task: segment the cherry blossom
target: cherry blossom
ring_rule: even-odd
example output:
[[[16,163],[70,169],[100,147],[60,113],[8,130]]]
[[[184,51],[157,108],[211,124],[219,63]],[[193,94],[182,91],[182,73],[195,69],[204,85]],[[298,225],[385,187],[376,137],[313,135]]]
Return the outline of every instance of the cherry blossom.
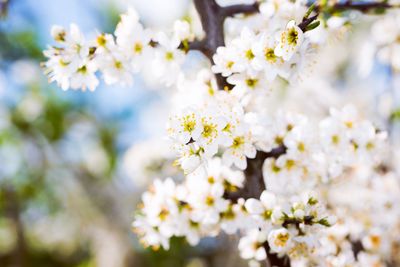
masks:
[[[384,266],[390,259],[391,247],[399,243],[388,232],[398,233],[400,188],[395,167],[384,164],[388,157],[388,132],[355,101],[332,90],[330,64],[337,59],[331,56],[318,76],[311,79],[303,76],[315,62],[313,55],[329,43],[327,37],[344,30],[354,20],[352,11],[380,11],[376,8],[392,9],[374,22],[371,41],[379,60],[396,71],[400,70],[399,13],[394,8],[398,1],[381,2],[321,1],[311,4],[307,1],[272,0],[260,1],[227,1],[223,7],[212,0],[194,0],[204,34],[198,34],[196,20],[176,20],[167,31],[157,31],[141,24],[137,13],[132,9],[122,16],[114,33],[99,33],[94,40],[87,39],[77,26],[72,24],[69,30],[55,25],[50,32],[58,46],[50,46],[44,53],[47,59],[44,66],[51,82],[55,82],[63,89],[96,90],[100,73],[106,84],[132,85],[134,75],[150,65],[152,77],[165,87],[170,115],[165,132],[171,153],[158,152],[163,161],[158,176],[166,179],[156,179],[143,195],[133,226],[144,246],[169,249],[171,237],[184,237],[190,245],[197,245],[203,237],[215,237],[221,232],[239,236],[238,247],[240,256],[256,267],[265,261],[272,266]],[[186,66],[194,49],[203,54],[195,71]],[[183,172],[179,175],[164,166],[171,163]],[[158,151],[148,151],[150,160]],[[363,246],[356,254],[354,246]]]

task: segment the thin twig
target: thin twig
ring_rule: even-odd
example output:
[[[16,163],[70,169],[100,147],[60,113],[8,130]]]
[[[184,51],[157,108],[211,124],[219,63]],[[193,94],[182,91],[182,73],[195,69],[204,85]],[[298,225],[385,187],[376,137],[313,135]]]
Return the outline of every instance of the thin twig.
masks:
[[[332,10],[336,11],[355,10],[363,12],[368,12],[368,11],[380,8],[389,8],[396,7],[386,2],[359,2],[347,1],[343,3],[338,3],[332,6]]]
[[[259,11],[259,5],[256,1],[254,4],[247,5],[241,4],[237,5],[233,5],[221,8],[222,15],[225,17],[230,17],[234,16],[238,14],[251,14],[255,13]]]

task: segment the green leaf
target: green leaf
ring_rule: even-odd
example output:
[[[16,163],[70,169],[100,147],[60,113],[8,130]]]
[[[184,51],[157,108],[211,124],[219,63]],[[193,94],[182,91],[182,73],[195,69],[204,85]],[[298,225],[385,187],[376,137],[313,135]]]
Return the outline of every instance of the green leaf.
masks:
[[[315,3],[313,3],[309,8],[305,14],[304,17],[304,19],[307,19],[313,11],[315,8]]]
[[[318,224],[328,227],[330,227],[331,226],[327,219],[328,218],[324,218],[320,220],[319,219]]]
[[[318,204],[318,200],[312,197],[310,197],[308,201],[308,204],[312,206]]]
[[[320,25],[320,21],[316,21],[310,24],[306,27],[305,32],[308,31],[310,31],[316,28]]]

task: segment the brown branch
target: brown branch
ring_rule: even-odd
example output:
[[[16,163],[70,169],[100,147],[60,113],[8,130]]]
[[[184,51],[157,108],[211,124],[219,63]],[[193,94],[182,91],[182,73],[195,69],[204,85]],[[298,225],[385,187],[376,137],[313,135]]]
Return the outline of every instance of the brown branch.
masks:
[[[225,195],[225,198],[235,201],[241,198],[247,199],[252,198],[260,198],[261,194],[266,188],[262,171],[262,167],[265,159],[270,158],[277,158],[286,153],[286,147],[280,146],[268,152],[258,151],[256,157],[253,159],[247,159],[247,167],[245,171],[246,181],[244,187],[240,190],[235,192],[231,192]]]
[[[217,48],[225,45],[224,38],[223,28],[224,18],[221,11],[221,7],[213,0],[194,0],[194,4],[197,11],[200,17],[202,27],[205,33],[205,38],[199,42],[204,46],[200,50],[211,60]]]
[[[364,251],[365,249],[361,241],[359,240],[353,241],[349,240],[351,241],[352,250],[355,258],[357,259],[360,252]]]
[[[270,158],[277,158],[286,153],[287,148],[285,146],[281,146],[266,152],[258,151],[256,157],[253,159],[247,159],[247,167],[245,171],[244,171],[246,179],[244,187],[241,190],[227,194],[224,197],[233,201],[236,201],[240,198],[248,199],[251,198],[255,198],[259,199],[262,193],[266,188],[264,180],[263,171],[263,166],[265,159]],[[280,267],[291,267],[290,259],[287,255],[280,257],[276,254],[271,252],[268,242],[265,242],[264,247],[266,251],[268,257],[265,263],[267,267],[277,266]]]
[[[221,11],[224,17],[230,17],[234,16],[238,14],[251,14],[255,13],[259,11],[259,6],[258,2],[254,2],[256,3],[248,5],[241,4],[224,7],[221,8]]]
[[[339,11],[354,10],[363,12],[367,12],[375,9],[384,8],[391,8],[395,7],[395,6],[385,2],[359,2],[347,1],[343,3],[338,3],[332,6],[333,11]]]
[[[248,5],[235,5],[224,7],[219,6],[214,0],[194,0],[194,5],[200,17],[203,30],[205,33],[204,39],[189,43],[189,50],[197,50],[201,52],[213,63],[213,56],[216,52],[217,48],[221,46],[225,46],[224,33],[224,22],[226,18],[239,14],[250,14],[258,11],[258,4]],[[216,78],[219,89],[224,90],[233,88],[228,82],[226,78],[219,74],[216,74]]]
[[[188,45],[187,49],[190,50],[196,50],[204,53],[205,55],[206,51],[204,49],[206,46],[204,38],[203,40],[196,40],[192,42],[189,42]]]
[[[289,267],[291,266],[290,259],[287,255],[281,257],[277,254],[270,251],[270,247],[268,243],[269,242],[265,242],[263,246],[267,253],[266,267],[276,267],[274,266],[283,267]]]

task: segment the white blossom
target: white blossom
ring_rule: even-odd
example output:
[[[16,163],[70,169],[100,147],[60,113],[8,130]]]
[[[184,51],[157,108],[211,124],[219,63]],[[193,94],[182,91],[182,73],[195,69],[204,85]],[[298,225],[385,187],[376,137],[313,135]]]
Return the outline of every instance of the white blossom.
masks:
[[[268,238],[268,242],[272,251],[276,253],[280,253],[287,252],[290,248],[292,241],[292,235],[288,230],[284,228],[280,228],[280,229],[273,230],[269,233]]]
[[[303,31],[297,26],[295,21],[293,20],[287,23],[286,29],[282,31],[277,34],[278,45],[276,47],[274,51],[277,56],[282,57],[286,61],[290,60],[294,54],[298,50],[301,45],[303,41]]]
[[[258,230],[259,229],[255,229],[251,231],[246,235],[240,239],[238,247],[240,252],[241,257],[245,259],[254,259],[258,261],[266,260],[267,256],[264,246],[263,247],[264,243],[267,239],[266,233]]]

